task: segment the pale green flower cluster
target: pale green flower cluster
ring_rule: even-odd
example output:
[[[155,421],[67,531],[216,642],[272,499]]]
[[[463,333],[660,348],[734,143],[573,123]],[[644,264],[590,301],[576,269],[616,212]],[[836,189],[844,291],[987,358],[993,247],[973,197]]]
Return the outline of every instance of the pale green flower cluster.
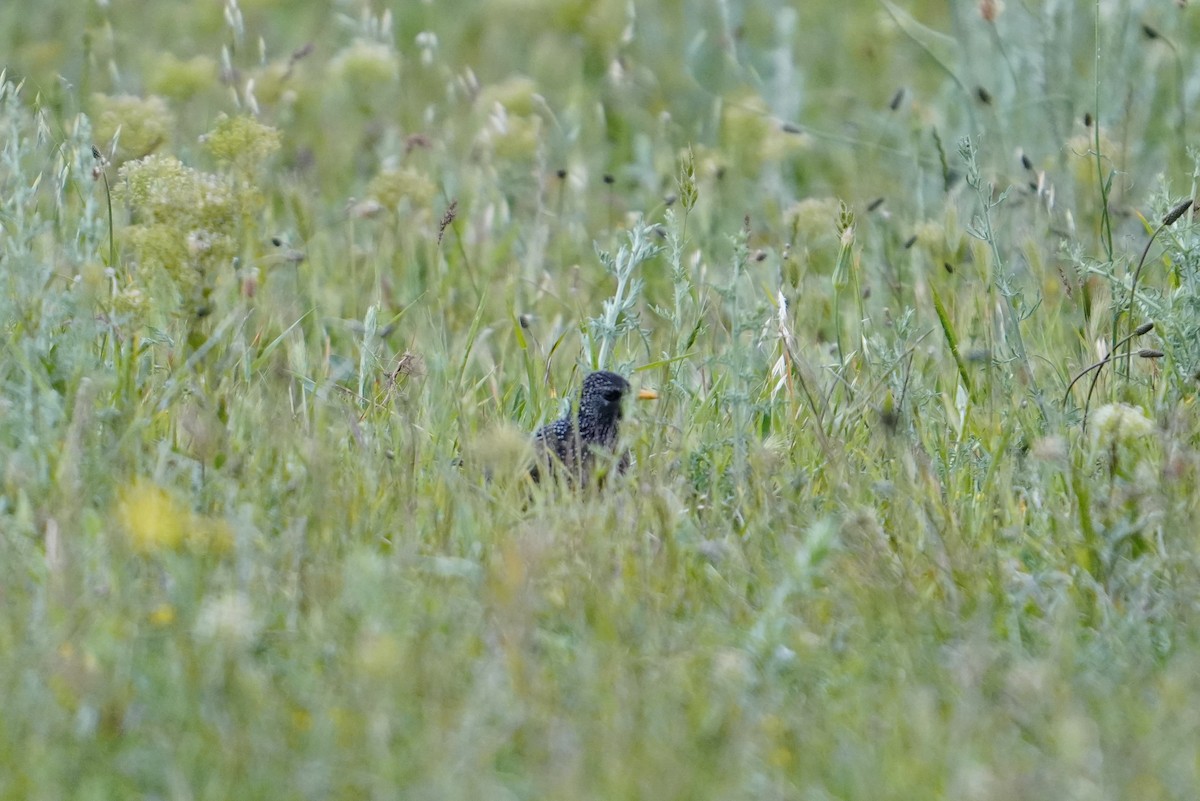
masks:
[[[401,201],[407,198],[416,207],[427,207],[436,196],[437,188],[431,179],[424,173],[411,168],[384,169],[374,176],[368,185],[366,193],[368,197],[378,202],[381,206],[390,211],[396,211]]]
[[[802,152],[812,144],[810,138],[804,134],[786,132],[773,118],[768,104],[758,95],[728,97],[722,107],[720,135],[721,150],[732,167],[745,174],[757,174],[763,166]]]
[[[281,147],[281,135],[277,129],[263,124],[248,116],[231,117],[223,114],[218,119],[214,129],[203,137],[204,146],[218,163],[232,165],[242,173],[252,172]]]
[[[241,204],[229,181],[219,175],[203,172],[187,166],[174,157],[153,155],[122,166],[116,190],[118,199],[124,200],[131,210],[132,224],[124,230],[125,239],[139,267],[146,271],[161,271],[182,284],[193,284],[198,277],[194,268],[229,259],[236,253],[235,231]]]
[[[518,75],[482,89],[475,105],[487,115],[478,137],[478,144],[495,158],[503,160],[515,160],[531,158],[535,154],[541,139],[541,120],[535,112],[538,100],[536,83],[528,77]]]
[[[174,127],[174,117],[165,100],[157,96],[140,97],[129,95],[112,96],[97,94],[92,97],[92,114],[96,139],[100,143],[109,143],[115,138],[118,144],[117,161],[141,158],[159,149],[169,140],[171,131]]]
[[[360,38],[339,52],[331,62],[331,73],[340,82],[349,87],[354,95],[360,97],[367,97],[378,92],[380,86],[388,85],[399,79],[400,63],[398,55],[395,49],[386,44]]]
[[[149,87],[154,93],[178,101],[186,101],[200,94],[216,89],[219,85],[219,70],[216,60],[206,56],[196,56],[189,59],[181,59],[170,53],[163,53],[156,57],[151,68],[147,72]]]
[[[839,202],[833,197],[809,197],[799,201],[786,210],[785,217],[789,228],[793,230],[802,241],[822,240],[831,243],[836,232],[834,225],[839,212]]]
[[[1093,443],[1098,446],[1107,447],[1123,444],[1131,444],[1150,435],[1154,429],[1154,424],[1140,409],[1124,403],[1110,403],[1097,409],[1091,421],[1090,428]]]

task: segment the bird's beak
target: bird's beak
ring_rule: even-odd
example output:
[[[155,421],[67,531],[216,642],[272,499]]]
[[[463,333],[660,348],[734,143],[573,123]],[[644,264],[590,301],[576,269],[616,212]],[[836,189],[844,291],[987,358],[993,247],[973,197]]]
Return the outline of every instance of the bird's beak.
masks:
[[[637,398],[639,400],[655,400],[659,398],[659,394],[654,390],[647,388],[643,388],[638,391]]]

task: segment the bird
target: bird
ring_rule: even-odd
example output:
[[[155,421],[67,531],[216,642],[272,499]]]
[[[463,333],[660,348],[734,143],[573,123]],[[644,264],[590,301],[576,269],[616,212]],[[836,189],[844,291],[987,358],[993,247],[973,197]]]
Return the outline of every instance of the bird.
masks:
[[[538,460],[529,473],[535,482],[540,481],[543,467],[550,473],[561,470],[568,483],[584,485],[591,480],[598,455],[616,455],[620,422],[622,418],[622,402],[632,389],[629,381],[619,374],[608,371],[595,371],[586,376],[582,385],[577,409],[572,409],[563,417],[540,428],[533,437]],[[630,464],[629,451],[624,451],[617,459],[616,470],[622,474]],[[642,389],[636,396],[640,399],[654,399],[659,396],[651,389]]]

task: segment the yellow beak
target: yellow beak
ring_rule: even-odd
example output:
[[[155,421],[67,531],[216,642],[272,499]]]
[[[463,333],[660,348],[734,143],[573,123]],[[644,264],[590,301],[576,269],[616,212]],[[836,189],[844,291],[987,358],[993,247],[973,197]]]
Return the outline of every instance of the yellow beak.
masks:
[[[637,398],[639,400],[655,400],[659,398],[659,394],[654,390],[647,388],[643,388],[638,391]]]

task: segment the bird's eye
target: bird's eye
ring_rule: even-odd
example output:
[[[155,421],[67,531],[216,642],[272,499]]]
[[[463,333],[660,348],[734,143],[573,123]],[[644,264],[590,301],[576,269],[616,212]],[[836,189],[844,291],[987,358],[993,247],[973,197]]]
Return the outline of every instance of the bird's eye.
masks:
[[[608,389],[603,392],[603,396],[606,401],[612,403],[620,400],[622,394],[620,390],[616,389]]]

